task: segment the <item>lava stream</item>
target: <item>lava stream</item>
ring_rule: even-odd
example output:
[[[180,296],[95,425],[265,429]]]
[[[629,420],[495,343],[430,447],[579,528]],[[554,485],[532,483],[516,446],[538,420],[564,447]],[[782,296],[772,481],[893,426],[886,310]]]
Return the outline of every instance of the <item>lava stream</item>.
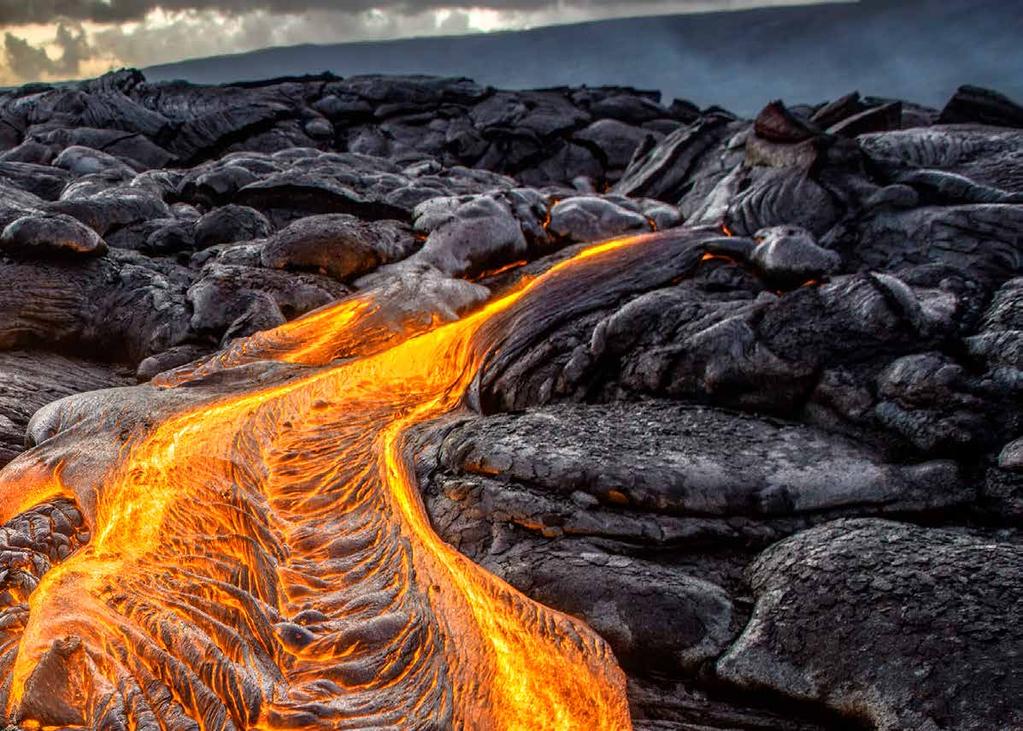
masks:
[[[242,343],[204,366],[167,379],[145,393],[192,400],[131,431],[116,461],[87,489],[73,466],[75,455],[49,458],[45,441],[0,473],[0,520],[14,520],[31,509],[62,515],[82,512],[86,542],[40,575],[29,595],[8,589],[0,603],[0,698],[6,719],[25,728],[266,729],[631,729],[622,673],[604,642],[580,622],[531,601],[448,546],[432,530],[406,457],[404,436],[412,426],[464,409],[464,397],[506,313],[551,277],[567,277],[645,239],[638,237],[597,244],[466,318],[413,336],[376,336],[353,358],[372,322],[376,306],[365,297],[348,300]],[[286,377],[224,395],[202,379],[269,358]],[[123,440],[109,414],[72,425],[67,434]]]

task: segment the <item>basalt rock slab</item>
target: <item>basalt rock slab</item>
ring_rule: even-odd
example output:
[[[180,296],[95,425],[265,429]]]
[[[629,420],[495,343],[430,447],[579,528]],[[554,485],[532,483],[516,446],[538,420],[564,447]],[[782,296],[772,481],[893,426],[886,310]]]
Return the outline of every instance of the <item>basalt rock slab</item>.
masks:
[[[50,212],[68,215],[80,221],[102,235],[123,227],[158,218],[168,218],[172,216],[169,206],[159,197],[140,188],[128,187],[104,187],[100,190],[89,192],[69,198],[66,190],[62,200],[46,204],[45,209]]]
[[[894,354],[918,352],[929,349],[972,321],[979,293],[951,280],[912,286],[890,275],[846,275],[779,295],[762,289],[763,285],[734,264],[711,261],[691,262],[680,283],[672,285],[672,270],[636,272],[635,276],[650,276],[636,293],[617,292],[615,300],[589,300],[590,306],[581,311],[554,306],[549,321],[525,324],[515,340],[522,349],[516,358],[497,358],[485,368],[482,380],[485,397],[492,408],[517,409],[562,398],[602,397],[614,399],[624,392],[702,399],[733,406],[791,413],[808,399],[820,370],[841,364],[888,363]]]
[[[57,200],[71,179],[70,175],[63,170],[49,165],[43,165],[26,162],[1,162],[0,167],[0,177],[17,187],[38,196],[44,200]]]
[[[212,345],[184,344],[173,347],[144,359],[136,370],[136,379],[140,384],[151,380],[160,374],[185,365],[210,354]]]
[[[899,266],[927,264],[940,264],[965,273],[975,280],[989,284],[1001,282],[1016,275],[1023,264],[1018,243],[1023,232],[1023,204],[971,204],[940,207],[928,206],[903,210],[880,210],[859,220],[851,229],[842,231],[834,247],[840,250],[850,265],[865,269],[893,269]]]
[[[647,217],[604,198],[581,196],[559,201],[551,207],[547,231],[557,237],[575,243],[608,239],[625,234],[640,231],[649,231],[652,227]]]
[[[447,504],[454,511],[466,510],[471,503],[492,522],[495,514],[546,535],[602,536],[654,542],[668,541],[689,518],[733,517],[764,521],[851,510],[881,513],[937,510],[972,500],[976,496],[950,460],[932,460],[909,465],[890,462],[881,452],[852,440],[803,425],[663,401],[599,405],[568,405],[545,407],[517,415],[497,415],[466,421],[445,430],[436,454],[440,471],[453,483],[483,479],[473,498]]]
[[[174,161],[174,156],[165,149],[151,140],[143,134],[127,132],[121,130],[83,127],[71,128],[44,124],[31,127],[26,131],[27,142],[43,145],[48,148],[52,157],[59,156],[63,150],[73,146],[79,146],[107,153],[136,169],[169,167]]]
[[[827,128],[827,133],[852,138],[865,134],[900,128],[903,115],[901,102],[897,101],[870,107],[854,114]]]
[[[137,251],[148,256],[173,256],[190,252],[196,248],[196,230],[195,221],[176,217],[174,218],[155,218],[127,225],[108,233],[105,239],[110,246]]]
[[[522,174],[541,184],[566,183],[583,172],[601,180],[621,173],[629,147],[636,145],[641,125],[660,122],[667,127],[695,118],[695,107],[661,105],[658,95],[623,88],[496,92],[463,79],[358,77],[342,81],[331,75],[208,88],[179,82],[149,84],[137,70],[113,73],[97,80],[42,88],[34,95],[0,95],[4,131],[12,137],[4,149],[24,142],[40,148],[32,161],[47,161],[73,146],[112,155],[132,167],[194,166],[238,150],[273,153],[299,146],[368,153],[405,160],[432,156],[447,165],[480,165],[504,173]],[[589,154],[593,134],[581,134],[584,128],[606,120],[615,124],[601,130],[597,154]],[[408,93],[394,93],[399,83]]]
[[[966,346],[971,355],[983,361],[997,378],[999,370],[1003,377],[1011,377],[1011,372],[1019,370],[1023,365],[1023,285],[1023,279],[1015,278],[1007,281],[995,292],[976,332],[965,340]]]
[[[1023,128],[1023,107],[996,91],[969,85],[960,87],[941,113],[940,121],[944,123],[967,123],[971,122],[1017,128]]]
[[[749,617],[742,569],[761,548],[838,514],[925,514],[974,501],[977,493],[949,461],[901,464],[889,461],[880,451],[827,432],[792,423],[665,401],[600,405],[565,405],[439,424],[427,437],[417,465],[433,525],[449,542],[532,597],[584,619],[605,636],[638,685],[629,689],[632,702],[650,721],[676,719],[718,720],[724,729],[741,718],[753,728],[784,728],[780,720],[769,721],[771,704],[739,713],[737,699],[723,700],[696,678],[730,646]],[[685,687],[657,696],[656,685],[667,677],[686,678]],[[786,723],[802,724],[806,708],[790,708]],[[842,727],[838,715],[823,727]]]
[[[1019,573],[1021,546],[959,532],[868,520],[840,521],[799,534],[764,553],[752,566],[749,576],[758,601],[751,621],[742,636],[717,665],[720,675],[744,687],[767,688],[790,697],[820,701],[846,715],[862,717],[878,729],[973,729],[1010,728],[1023,723],[1015,698],[1021,681],[1012,668],[1021,649],[1019,617],[1023,602]]]
[[[614,119],[604,119],[593,123],[573,136],[576,141],[594,150],[604,163],[610,178],[622,175],[639,148],[657,143],[663,138],[663,134],[640,127],[635,127]]]
[[[1023,156],[1020,152],[1019,141],[1023,131],[979,125],[940,125],[861,136],[857,142],[868,157],[886,169],[896,172],[901,168],[936,169],[960,174],[976,182],[1011,192],[1020,192],[1023,188]]]
[[[116,157],[103,151],[77,145],[66,147],[54,160],[52,166],[65,170],[78,179],[87,175],[103,174],[113,179],[118,178],[127,181],[133,178],[136,171],[124,162]]]
[[[274,215],[274,211],[298,212],[302,215],[330,213],[343,213],[356,214],[369,219],[392,218],[401,215],[401,210],[384,202],[369,198],[329,178],[298,172],[286,172],[273,175],[266,179],[251,183],[242,188],[234,198],[236,202]]]
[[[797,225],[818,236],[825,234],[839,221],[841,210],[830,193],[814,179],[798,169],[756,167],[751,169],[739,169],[739,175],[728,180],[736,189],[730,201],[720,214],[721,221],[709,220],[707,214],[701,215],[701,221],[712,225],[720,223],[737,235],[752,235],[760,229],[782,225]]]
[[[707,157],[711,155],[716,147],[737,131],[728,118],[711,116],[676,131],[648,150],[641,149],[645,154],[634,158],[615,187],[615,192],[625,195],[649,197],[669,202],[678,202],[689,190],[695,173]]]
[[[106,242],[94,231],[70,216],[62,214],[51,214],[43,216],[30,215],[16,220],[6,226],[0,234],[0,248],[6,252],[20,257],[33,258],[52,256],[96,256],[104,254],[107,249]]]
[[[819,247],[807,230],[794,227],[775,227],[759,230],[755,236],[756,246],[750,256],[750,261],[767,282],[785,288],[791,288],[830,275],[839,269],[841,260],[838,253]]]
[[[202,249],[219,244],[232,243],[239,241],[247,241],[268,237],[274,230],[265,216],[253,209],[236,205],[227,205],[213,210],[204,215],[195,222],[194,231],[194,241],[197,248]]]
[[[471,311],[489,299],[492,293],[485,287],[458,277],[452,277],[427,264],[413,264],[393,267],[366,276],[354,282],[359,289],[371,292],[377,300],[387,304],[380,310],[390,327],[398,331],[411,325],[421,327],[432,321],[451,321]]]
[[[307,270],[322,272],[340,281],[347,281],[360,276],[384,264],[389,264],[407,257],[417,245],[410,228],[396,221],[364,222],[354,216],[343,214],[333,214],[307,217],[294,222],[270,238],[262,249],[261,259],[264,266],[279,269]]]
[[[208,334],[222,333],[221,337],[226,340],[273,328],[287,321],[342,297],[351,290],[327,277],[312,274],[290,275],[267,269],[214,263],[203,270],[199,279],[187,290],[187,298],[192,310],[190,328],[197,333]]]
[[[925,353],[901,357],[879,373],[877,387],[880,402],[874,408],[879,422],[911,443],[923,452],[948,454],[981,448],[998,439],[999,432],[1010,429],[997,404],[977,383],[965,367],[942,353]]]
[[[526,237],[510,203],[501,197],[491,195],[475,197],[464,201],[459,199],[435,200],[416,208],[415,230],[428,234],[422,248],[409,260],[430,265],[449,275],[477,274],[483,271],[524,257],[529,249]]]
[[[24,190],[7,180],[0,179],[0,199],[5,217],[10,221],[9,217],[20,211],[24,212],[40,211],[45,204],[43,199],[31,192]]]
[[[644,560],[609,554],[595,550],[575,552],[554,546],[538,546],[525,541],[501,554],[483,558],[481,564],[532,598],[582,619],[608,640],[622,665],[637,675],[695,675],[702,664],[723,652],[734,635],[732,602],[725,590],[710,582],[688,575],[685,571]]]
[[[53,260],[44,262],[12,261],[0,265],[0,278],[9,283],[2,288],[4,300],[0,320],[0,343],[6,348],[30,346],[104,355],[108,358],[140,359],[177,344],[187,336],[188,308],[185,297],[189,275],[171,265],[162,265],[136,253],[112,251],[105,257],[92,257],[83,262]]]
[[[126,370],[97,362],[59,355],[40,350],[29,351],[7,350],[0,353],[0,372],[3,378],[0,391],[0,464],[6,464],[25,448],[25,431],[30,418],[39,409],[47,404],[74,393],[126,385],[130,382]]]

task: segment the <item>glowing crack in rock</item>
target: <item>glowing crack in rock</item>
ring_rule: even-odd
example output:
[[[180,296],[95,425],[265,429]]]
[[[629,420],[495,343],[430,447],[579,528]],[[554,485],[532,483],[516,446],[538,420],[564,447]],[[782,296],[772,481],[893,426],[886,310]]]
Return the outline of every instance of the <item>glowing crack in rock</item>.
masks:
[[[595,245],[465,318],[414,334],[389,335],[370,296],[349,299],[270,332],[241,341],[208,362],[165,376],[158,385],[116,390],[52,405],[36,416],[32,427],[46,439],[0,472],[0,518],[10,531],[42,536],[30,549],[5,548],[0,601],[0,702],[5,720],[25,728],[74,727],[122,729],[629,729],[624,676],[605,643],[581,622],[531,601],[448,546],[432,531],[408,462],[405,437],[411,427],[465,408],[465,396],[507,313],[552,278],[569,277],[643,241],[634,237]]]

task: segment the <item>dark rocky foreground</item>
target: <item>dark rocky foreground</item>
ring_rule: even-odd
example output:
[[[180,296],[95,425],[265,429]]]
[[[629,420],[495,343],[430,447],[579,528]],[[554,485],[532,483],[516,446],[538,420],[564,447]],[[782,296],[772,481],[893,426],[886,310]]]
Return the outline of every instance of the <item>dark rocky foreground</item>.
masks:
[[[753,122],[624,88],[504,93],[461,81],[418,78],[300,79],[230,87],[148,84],[137,73],[124,72],[81,84],[0,91],[0,369],[0,446],[5,463],[23,448],[27,421],[36,409],[70,393],[142,381],[361,289],[384,291],[400,322],[452,319],[589,242],[629,233],[677,228],[688,245],[679,256],[660,249],[585,290],[558,289],[548,315],[518,320],[478,376],[472,397],[476,415],[432,423],[417,432],[417,469],[434,525],[447,541],[533,598],[585,620],[610,643],[628,675],[635,726],[644,729],[1003,729],[1023,727],[1022,629],[1023,497],[1023,216],[1023,109],[995,93],[963,87],[942,111],[853,95],[816,107],[767,106]],[[73,507],[68,514],[20,517],[0,531],[0,581],[8,592],[26,555],[59,557],[81,541]]]

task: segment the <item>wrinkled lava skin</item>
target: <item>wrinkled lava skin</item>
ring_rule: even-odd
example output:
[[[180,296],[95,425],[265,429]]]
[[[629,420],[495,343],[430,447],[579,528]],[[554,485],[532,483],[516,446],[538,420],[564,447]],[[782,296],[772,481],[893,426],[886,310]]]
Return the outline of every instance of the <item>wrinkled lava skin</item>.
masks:
[[[0,472],[0,521],[36,520],[51,546],[2,578],[0,601],[0,699],[4,720],[29,728],[50,727],[199,729],[370,728],[421,729],[631,729],[622,673],[605,642],[580,622],[529,600],[446,545],[430,528],[406,454],[404,436],[412,426],[464,408],[476,371],[497,345],[508,316],[542,299],[546,287],[600,268],[624,250],[640,248],[644,238],[627,238],[593,246],[467,317],[414,334],[366,337],[377,308],[367,296],[345,300],[271,332],[255,336],[198,367],[186,367],[146,386],[68,399],[36,417],[46,439]]]

